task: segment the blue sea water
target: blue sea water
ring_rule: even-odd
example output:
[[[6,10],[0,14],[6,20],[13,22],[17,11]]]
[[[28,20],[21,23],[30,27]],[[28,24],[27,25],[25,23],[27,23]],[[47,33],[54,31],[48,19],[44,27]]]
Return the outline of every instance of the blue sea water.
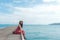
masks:
[[[27,40],[60,40],[60,25],[24,25],[24,28],[23,28],[25,31]],[[5,28],[7,25],[1,26],[0,24],[1,27],[0,28],[3,27]],[[9,26],[10,26],[10,25],[9,24]]]
[[[24,26],[24,31],[25,29],[26,33],[27,40],[60,40],[60,25],[32,25],[28,26]]]
[[[18,26],[15,24],[0,24],[0,29],[12,26]]]

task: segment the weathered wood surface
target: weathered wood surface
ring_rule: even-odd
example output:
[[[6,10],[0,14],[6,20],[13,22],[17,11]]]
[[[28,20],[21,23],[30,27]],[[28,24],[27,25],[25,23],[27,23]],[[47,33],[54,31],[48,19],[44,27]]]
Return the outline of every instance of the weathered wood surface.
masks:
[[[15,27],[6,27],[8,28],[0,29],[0,40],[20,40],[20,35],[16,35],[11,33],[17,28]]]

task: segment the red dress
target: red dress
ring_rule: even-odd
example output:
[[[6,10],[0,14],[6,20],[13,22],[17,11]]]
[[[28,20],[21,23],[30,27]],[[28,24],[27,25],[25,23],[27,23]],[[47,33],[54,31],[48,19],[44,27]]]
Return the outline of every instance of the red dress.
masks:
[[[24,36],[25,34],[24,30],[21,30],[21,29],[18,25],[17,29],[12,33],[15,34],[21,34],[21,31]]]

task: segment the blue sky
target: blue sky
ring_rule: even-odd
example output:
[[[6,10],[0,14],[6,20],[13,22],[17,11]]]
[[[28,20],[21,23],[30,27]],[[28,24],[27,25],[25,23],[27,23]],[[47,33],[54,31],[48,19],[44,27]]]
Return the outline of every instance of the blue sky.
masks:
[[[19,20],[23,20],[24,22],[24,24],[45,24],[56,23],[60,23],[60,0],[0,0],[0,24],[18,24],[18,23]]]

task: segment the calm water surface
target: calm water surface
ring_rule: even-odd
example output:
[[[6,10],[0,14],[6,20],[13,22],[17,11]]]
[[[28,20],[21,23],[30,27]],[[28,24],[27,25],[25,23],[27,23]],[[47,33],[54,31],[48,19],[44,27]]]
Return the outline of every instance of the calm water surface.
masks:
[[[28,26],[24,26],[24,31],[25,29],[26,33],[27,40],[60,40],[60,25],[32,25]]]

